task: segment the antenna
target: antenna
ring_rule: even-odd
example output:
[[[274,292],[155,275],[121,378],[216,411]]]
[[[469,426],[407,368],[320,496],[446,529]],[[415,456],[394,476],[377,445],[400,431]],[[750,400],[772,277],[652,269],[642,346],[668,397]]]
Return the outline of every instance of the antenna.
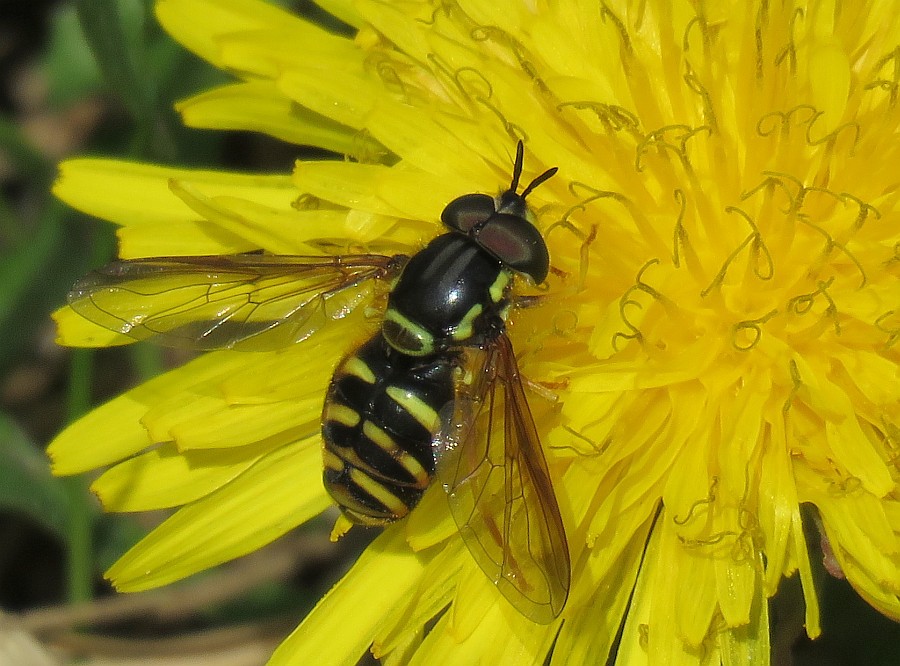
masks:
[[[534,179],[525,189],[520,196],[524,199],[531,192],[538,186],[550,178],[557,173],[559,167],[552,167]]]
[[[514,165],[512,181],[509,190],[512,194],[516,194],[523,166],[524,148],[523,143],[520,139],[517,144],[516,157]],[[559,167],[552,167],[535,178],[531,182],[519,196],[523,199],[537,187],[557,173]]]
[[[518,187],[519,180],[522,172],[524,152],[523,142],[520,139],[517,144],[517,149],[513,172],[512,181],[509,190],[513,193],[515,193]]]

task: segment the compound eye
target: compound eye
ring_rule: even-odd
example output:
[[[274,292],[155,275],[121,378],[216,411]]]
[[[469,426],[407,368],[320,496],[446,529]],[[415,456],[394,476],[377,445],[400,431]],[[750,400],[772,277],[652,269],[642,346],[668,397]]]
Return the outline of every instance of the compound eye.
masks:
[[[522,218],[513,215],[497,214],[483,227],[477,233],[477,243],[509,268],[529,276],[538,284],[544,281],[549,271],[549,253],[543,238],[537,228]]]
[[[472,227],[488,220],[496,211],[494,198],[484,194],[466,194],[455,199],[446,206],[441,215],[441,219],[444,225],[451,229],[468,234]]]

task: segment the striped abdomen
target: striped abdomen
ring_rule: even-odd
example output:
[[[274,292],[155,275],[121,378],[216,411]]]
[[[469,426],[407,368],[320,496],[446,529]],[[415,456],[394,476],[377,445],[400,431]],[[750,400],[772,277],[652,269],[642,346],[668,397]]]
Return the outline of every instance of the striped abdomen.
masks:
[[[448,354],[414,357],[401,354],[390,347],[380,332],[338,365],[326,397],[323,415],[324,463],[324,485],[350,521],[369,525],[382,525],[403,517],[415,506],[431,481],[435,467],[432,438],[437,429],[440,411],[453,400],[455,356]]]

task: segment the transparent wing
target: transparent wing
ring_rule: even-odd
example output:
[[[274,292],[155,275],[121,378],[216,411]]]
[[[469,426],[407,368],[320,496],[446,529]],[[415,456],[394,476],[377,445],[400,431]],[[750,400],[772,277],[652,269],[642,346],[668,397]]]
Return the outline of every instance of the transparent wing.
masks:
[[[151,338],[162,345],[196,350],[233,349],[244,351],[266,351],[280,348],[305,339],[329,319],[342,317],[373,296],[370,280],[397,272],[406,260],[404,256],[365,255],[325,256],[281,256],[247,254],[222,256],[167,257],[116,261],[89,274],[76,283],[68,296],[69,303],[75,312],[96,324],[139,340]]]
[[[507,336],[501,335],[496,342],[484,350],[466,351],[476,357],[469,366],[475,370],[469,382],[461,382],[451,414],[447,414],[437,445],[442,448],[438,472],[448,495],[451,511],[461,534],[475,560],[504,596],[524,615],[536,622],[547,624],[560,614],[569,593],[570,564],[565,532],[536,430],[521,382],[513,350]]]

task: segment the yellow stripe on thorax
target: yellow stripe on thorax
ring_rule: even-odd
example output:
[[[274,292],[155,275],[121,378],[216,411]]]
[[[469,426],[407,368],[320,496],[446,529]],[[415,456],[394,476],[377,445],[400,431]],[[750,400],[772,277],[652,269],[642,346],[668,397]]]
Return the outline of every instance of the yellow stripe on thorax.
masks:
[[[489,289],[489,293],[494,303],[499,303],[502,298],[503,298],[505,290],[510,281],[511,275],[507,270],[501,270],[494,282]]]
[[[385,321],[389,321],[395,324],[413,339],[417,341],[420,346],[418,349],[408,348],[400,350],[411,355],[418,356],[431,354],[434,349],[434,339],[431,333],[427,329],[406,317],[393,308],[388,308],[385,314]]]
[[[469,309],[458,324],[453,329],[451,336],[454,340],[463,341],[472,337],[474,324],[477,317],[483,312],[483,304],[477,303]]]

